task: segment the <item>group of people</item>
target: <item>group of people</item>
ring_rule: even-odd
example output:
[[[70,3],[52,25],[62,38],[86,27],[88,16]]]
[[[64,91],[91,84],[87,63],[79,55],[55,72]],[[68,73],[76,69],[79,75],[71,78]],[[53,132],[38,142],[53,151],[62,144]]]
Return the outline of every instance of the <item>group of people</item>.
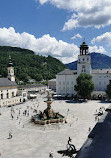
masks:
[[[94,114],[95,116],[95,121],[99,121],[100,117],[99,119],[99,116],[102,116],[105,110],[105,108],[104,107],[100,107],[98,112],[96,109],[96,114]]]
[[[39,103],[37,98],[37,103],[33,104],[33,107],[31,107],[27,106],[25,110],[24,108],[23,112],[20,107],[18,110],[18,107],[15,111],[15,107],[12,106],[11,109],[11,115],[10,115],[12,120],[14,120],[15,117],[18,122],[18,125],[23,124],[22,126],[24,129],[24,126],[23,121],[21,124],[22,117],[20,116],[27,116],[27,117],[31,115],[29,114],[36,112],[37,114],[37,108],[39,107]],[[12,137],[12,132],[9,132],[9,138],[7,139],[11,139]],[[38,104],[37,105],[37,106],[34,105]]]

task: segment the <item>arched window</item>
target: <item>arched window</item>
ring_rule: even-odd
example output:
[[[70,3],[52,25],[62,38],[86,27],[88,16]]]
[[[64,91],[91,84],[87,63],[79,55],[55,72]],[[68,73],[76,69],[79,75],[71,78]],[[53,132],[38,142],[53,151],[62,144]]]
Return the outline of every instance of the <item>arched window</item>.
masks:
[[[3,92],[1,95],[1,99],[3,99]]]
[[[12,92],[12,97],[14,97],[14,92]]]
[[[7,98],[9,98],[9,93],[7,93]]]

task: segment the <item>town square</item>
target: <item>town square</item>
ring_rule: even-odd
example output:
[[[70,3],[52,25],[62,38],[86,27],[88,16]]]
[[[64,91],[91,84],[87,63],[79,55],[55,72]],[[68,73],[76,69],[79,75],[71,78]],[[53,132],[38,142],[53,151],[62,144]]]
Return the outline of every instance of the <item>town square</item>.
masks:
[[[111,0],[57,0],[0,0],[0,158],[86,158],[111,158],[111,13]]]
[[[69,137],[72,139],[72,144],[74,144],[77,150],[79,150],[87,138],[90,132],[98,121],[102,117],[100,116],[96,121],[95,118],[95,114],[98,113],[100,108],[103,107],[106,109],[111,104],[106,102],[101,102],[100,100],[94,101],[96,100],[90,100],[86,102],[76,102],[72,100],[53,100],[52,104],[52,108],[57,112],[59,111],[61,114],[65,116],[67,122],[42,125],[34,124],[31,120],[31,116],[35,114],[34,109],[36,109],[38,114],[40,109],[42,112],[46,107],[46,102],[47,91],[43,94],[37,93],[37,98],[28,101],[21,104],[10,107],[2,107],[0,110],[1,115],[0,116],[0,149],[1,157],[5,157],[9,158],[12,157],[17,158],[22,157],[26,158],[27,157],[32,158],[41,157],[49,157],[49,153],[52,151],[54,157],[59,158],[62,156],[57,151],[66,149],[67,142]],[[9,136],[9,132],[10,133],[12,134],[12,138],[8,140]],[[26,115],[22,113],[26,110],[28,110],[27,111]],[[12,113],[13,117],[12,119],[11,115]],[[90,131],[89,130],[90,127]]]

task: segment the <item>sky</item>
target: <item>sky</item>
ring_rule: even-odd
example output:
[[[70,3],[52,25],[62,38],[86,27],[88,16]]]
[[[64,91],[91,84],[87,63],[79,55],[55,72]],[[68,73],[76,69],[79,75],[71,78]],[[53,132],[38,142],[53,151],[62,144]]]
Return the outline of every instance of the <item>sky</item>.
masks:
[[[89,49],[90,53],[95,52],[102,53],[111,56],[111,12],[110,14],[111,6],[111,0],[52,0],[0,0],[0,46],[8,46],[19,47],[28,49],[32,50],[37,54],[41,55],[46,56],[50,55],[60,60],[64,63],[68,63],[72,62],[76,60],[79,53],[79,48],[84,40],[89,45]]]

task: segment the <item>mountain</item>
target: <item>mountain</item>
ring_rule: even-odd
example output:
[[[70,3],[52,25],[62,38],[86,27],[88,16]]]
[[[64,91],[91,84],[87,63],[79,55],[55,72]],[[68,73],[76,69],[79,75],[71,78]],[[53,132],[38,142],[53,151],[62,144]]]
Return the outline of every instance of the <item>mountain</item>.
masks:
[[[46,57],[38,55],[37,56],[34,52],[27,49],[24,49],[16,47],[4,46],[0,46],[0,76],[2,77],[6,77],[7,75],[7,67],[8,63],[9,55],[11,56],[15,71],[15,75],[17,80],[21,80],[26,82],[28,79],[32,78],[36,80],[37,81],[39,81],[43,79],[45,80],[55,78],[56,74],[61,71],[65,69],[67,66],[65,65],[57,59],[50,56]]]
[[[94,69],[104,69],[111,68],[111,57],[108,56],[104,54],[97,53],[93,52],[95,53],[91,53],[91,68]],[[77,70],[77,61],[73,62],[68,64],[66,64],[69,69],[73,70]]]

